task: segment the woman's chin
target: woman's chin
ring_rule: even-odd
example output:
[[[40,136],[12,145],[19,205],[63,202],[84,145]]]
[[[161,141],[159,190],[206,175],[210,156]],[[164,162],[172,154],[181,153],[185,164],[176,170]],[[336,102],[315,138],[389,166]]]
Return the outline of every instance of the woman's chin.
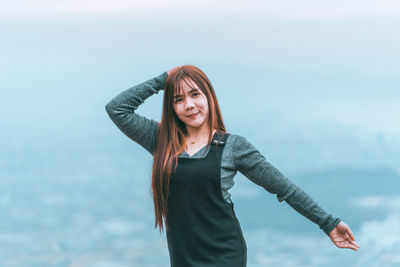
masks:
[[[186,123],[186,127],[193,128],[197,128],[201,127],[204,123],[202,122],[188,122],[190,123]]]

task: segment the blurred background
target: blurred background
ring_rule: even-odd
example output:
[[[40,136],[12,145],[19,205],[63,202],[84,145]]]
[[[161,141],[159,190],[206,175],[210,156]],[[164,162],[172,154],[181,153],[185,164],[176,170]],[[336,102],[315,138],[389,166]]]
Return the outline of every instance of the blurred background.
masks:
[[[397,0],[275,1],[174,1],[76,0],[65,1],[35,0],[0,1],[0,123],[0,266],[85,266],[108,267],[143,266],[170,266],[166,238],[154,228],[153,206],[150,191],[152,157],[148,152],[125,136],[110,120],[105,110],[105,104],[122,91],[179,65],[192,64],[201,68],[209,77],[216,92],[228,132],[245,136],[270,162],[316,200],[327,211],[350,225],[360,247],[358,251],[337,248],[319,227],[239,173],[235,177],[235,186],[230,190],[248,247],[248,266],[400,266],[400,120],[400,4]],[[147,99],[137,113],[160,121],[162,92]]]

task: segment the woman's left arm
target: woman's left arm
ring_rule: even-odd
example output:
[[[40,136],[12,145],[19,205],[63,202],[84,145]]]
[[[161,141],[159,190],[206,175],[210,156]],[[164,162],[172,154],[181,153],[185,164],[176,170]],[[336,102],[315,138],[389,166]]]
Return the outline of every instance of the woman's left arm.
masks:
[[[331,239],[337,245],[344,240],[341,239],[344,237],[348,240],[347,236],[341,234],[344,229],[341,225],[345,224],[338,218],[334,217],[319,206],[317,202],[314,200],[298,186],[286,177],[276,168],[268,162],[265,158],[248,140],[243,137],[238,135],[234,145],[234,159],[237,170],[239,171],[249,179],[262,187],[269,192],[277,195],[277,199],[281,202],[285,200],[290,206],[307,218],[318,225]],[[338,242],[334,241],[335,237]]]

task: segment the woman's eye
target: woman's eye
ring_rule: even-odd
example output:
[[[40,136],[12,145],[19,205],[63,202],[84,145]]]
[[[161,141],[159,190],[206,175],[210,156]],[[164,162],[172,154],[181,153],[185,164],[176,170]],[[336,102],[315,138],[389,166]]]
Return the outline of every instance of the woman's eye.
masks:
[[[176,99],[175,102],[176,103],[180,101],[181,100],[183,99]]]
[[[193,93],[193,96],[201,95],[199,93]]]

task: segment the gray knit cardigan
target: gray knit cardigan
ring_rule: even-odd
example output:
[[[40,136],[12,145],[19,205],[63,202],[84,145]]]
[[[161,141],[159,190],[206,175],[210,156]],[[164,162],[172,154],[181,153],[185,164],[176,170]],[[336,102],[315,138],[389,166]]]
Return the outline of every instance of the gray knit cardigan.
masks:
[[[238,171],[257,185],[261,186],[267,191],[276,195],[280,202],[285,201],[293,208],[307,218],[318,225],[327,235],[339,224],[341,220],[329,214],[319,206],[317,202],[313,199],[298,186],[291,181],[267,161],[263,155],[244,137],[237,134],[230,133],[223,151],[221,165],[221,183],[222,195],[226,201],[230,201],[230,193],[228,192],[234,185],[234,177]],[[158,122],[135,113],[135,111],[147,98],[163,89],[166,80],[168,76],[168,72],[165,72],[153,78],[136,85],[122,92],[109,101],[105,107],[108,114],[111,119],[122,132],[131,139],[143,147],[152,154],[154,149],[158,126]],[[206,150],[207,146],[205,146],[190,157],[186,152],[182,152],[179,157],[201,158],[207,155],[209,148]]]

